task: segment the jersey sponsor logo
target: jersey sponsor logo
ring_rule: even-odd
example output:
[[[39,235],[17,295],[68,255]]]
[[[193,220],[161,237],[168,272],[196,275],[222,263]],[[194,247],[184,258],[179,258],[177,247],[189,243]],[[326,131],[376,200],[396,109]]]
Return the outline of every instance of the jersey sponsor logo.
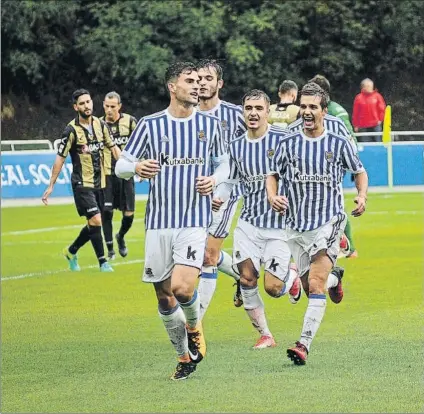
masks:
[[[129,137],[130,136],[119,136],[114,138],[115,144],[119,146],[126,145],[128,143]]]
[[[267,174],[259,174],[257,175],[244,177],[243,181],[244,180],[247,183],[262,181],[266,180],[267,176]]]
[[[204,165],[205,163],[205,159],[201,157],[193,158],[186,157],[182,158],[172,158],[164,153],[160,152],[160,165],[163,166],[167,166],[171,167],[175,166],[194,165]]]
[[[81,145],[79,147],[79,152],[83,154],[90,154],[97,153],[100,151],[104,149],[104,144],[103,142],[99,142],[97,143],[93,143]]]
[[[301,170],[296,169],[294,175],[294,177],[293,181],[298,182],[306,182],[327,183],[331,183],[332,179],[331,175],[329,174],[325,174],[321,175],[316,173],[314,174],[303,174],[299,171]]]

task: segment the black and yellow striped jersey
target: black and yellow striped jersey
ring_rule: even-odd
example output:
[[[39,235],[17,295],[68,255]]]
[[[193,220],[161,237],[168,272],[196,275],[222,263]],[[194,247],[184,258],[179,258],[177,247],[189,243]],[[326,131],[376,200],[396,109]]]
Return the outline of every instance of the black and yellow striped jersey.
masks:
[[[270,106],[270,112],[268,118],[268,122],[274,125],[285,129],[288,125],[296,120],[298,116],[299,111],[299,107],[293,104],[289,103],[279,103]]]
[[[132,116],[125,113],[121,113],[119,119],[112,123],[107,121],[104,116],[99,119],[105,121],[108,126],[115,143],[122,151],[125,147],[131,134],[134,130],[137,124],[137,120]],[[105,175],[114,175],[115,166],[116,162],[111,151],[105,148],[104,154],[105,160]]]
[[[58,148],[58,155],[65,157],[70,154],[73,166],[73,170],[71,180],[73,186],[94,189],[100,189],[106,186],[104,158],[104,148],[110,149],[115,145],[107,126],[103,121],[98,118],[93,116],[90,128],[81,125],[78,116],[66,126],[62,135],[61,142]]]

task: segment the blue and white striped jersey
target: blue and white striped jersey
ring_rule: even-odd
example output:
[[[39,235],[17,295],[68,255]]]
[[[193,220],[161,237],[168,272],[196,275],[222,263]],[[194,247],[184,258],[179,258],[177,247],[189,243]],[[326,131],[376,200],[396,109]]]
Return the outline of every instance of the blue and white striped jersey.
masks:
[[[301,232],[308,231],[321,227],[328,222],[335,216],[344,211],[344,200],[342,186],[342,181],[345,169],[359,174],[365,170],[350,141],[345,137],[329,132],[325,130],[322,136],[315,138],[309,138],[302,132],[292,133],[284,138],[277,149],[273,163],[273,171],[279,174],[284,181],[283,188],[289,201],[286,225],[290,228]]]
[[[210,175],[212,163],[227,157],[220,121],[215,117],[201,113],[195,110],[188,118],[176,118],[169,114],[168,109],[155,114],[141,118],[122,154],[126,158],[133,162],[143,159],[159,159],[161,170],[150,182],[150,186],[145,217],[145,223],[146,229],[160,229],[198,227],[207,228],[210,224],[212,216],[211,212],[211,196],[202,196],[196,190],[196,177]]]
[[[230,142],[239,136],[243,134],[246,130],[246,124],[244,119],[242,107],[225,101],[221,100],[215,107],[210,110],[206,111],[201,111],[198,109],[201,113],[205,113],[216,117],[220,120],[226,145],[228,146]]]
[[[272,168],[272,162],[276,149],[287,134],[286,131],[280,128],[269,126],[266,134],[262,137],[254,140],[248,138],[247,132],[235,140],[230,143],[230,180],[240,180],[243,199],[243,205],[240,218],[257,227],[270,228],[284,228],[285,217],[273,211],[267,197],[266,188],[266,179]],[[282,179],[278,182],[282,187]],[[282,193],[282,188],[279,188],[279,192]]]
[[[206,113],[215,116],[220,120],[225,140],[226,146],[235,139],[243,134],[247,130],[242,107],[225,101],[220,100],[218,104],[215,107],[208,111],[201,111],[202,113]],[[239,184],[238,186],[234,187],[233,193],[231,198],[239,198],[241,195],[241,188]]]

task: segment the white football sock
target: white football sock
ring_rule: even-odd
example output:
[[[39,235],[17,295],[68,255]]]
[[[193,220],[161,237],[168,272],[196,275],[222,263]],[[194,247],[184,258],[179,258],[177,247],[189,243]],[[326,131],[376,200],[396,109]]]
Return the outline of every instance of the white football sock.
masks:
[[[327,280],[327,290],[338,285],[339,281],[339,279],[332,273],[330,273]]]
[[[261,336],[272,336],[272,335],[268,327],[264,309],[264,304],[261,297],[257,286],[253,288],[248,288],[241,286],[241,295],[242,293],[244,307],[249,317],[254,328],[257,329]]]
[[[186,326],[186,319],[184,313],[178,303],[175,307],[170,310],[166,311],[159,311],[159,315],[163,322],[166,330],[168,334],[169,338],[175,349],[179,357],[185,356],[188,352],[188,342]]]
[[[300,342],[309,350],[311,343],[319,327],[325,313],[326,303],[326,296],[323,294],[310,294],[309,299],[308,306],[305,313],[303,327]]]
[[[216,289],[217,281],[217,268],[213,266],[203,266],[202,271],[198,285],[198,292],[200,300],[200,310],[199,319],[202,320],[210,304],[212,298]]]
[[[298,272],[295,270],[290,268],[288,274],[288,278],[284,285],[284,286],[282,290],[279,295],[280,297],[284,295],[290,290],[293,285],[294,282],[298,275]]]
[[[240,277],[234,270],[232,265],[233,263],[232,257],[227,253],[221,249],[220,256],[218,263],[218,269],[222,272],[232,277],[237,281],[241,278]]]
[[[195,290],[193,296],[190,300],[189,302],[183,303],[180,302],[181,307],[185,315],[188,327],[191,329],[195,328],[198,322],[200,313],[200,301],[198,295],[197,290]]]

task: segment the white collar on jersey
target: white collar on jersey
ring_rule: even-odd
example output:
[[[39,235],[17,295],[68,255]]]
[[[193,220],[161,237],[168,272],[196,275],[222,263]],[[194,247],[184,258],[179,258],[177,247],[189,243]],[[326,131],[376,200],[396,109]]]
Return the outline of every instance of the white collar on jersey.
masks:
[[[217,104],[212,108],[208,110],[202,110],[200,109],[200,105],[197,106],[197,110],[200,112],[207,114],[212,114],[212,115],[217,111],[220,106],[222,102],[220,99],[219,99]]]
[[[251,143],[257,143],[261,141],[266,137],[270,130],[271,126],[269,123],[266,131],[265,134],[258,138],[254,138],[254,139],[248,137],[248,131],[246,131],[245,136],[247,141]]]
[[[168,117],[172,120],[178,121],[180,122],[184,122],[193,118],[196,113],[196,107],[193,107],[193,110],[191,115],[187,117],[182,118],[178,118],[171,115],[167,107],[165,110],[165,113],[167,117]]]
[[[323,134],[317,137],[308,137],[308,136],[304,134],[303,129],[302,127],[302,130],[300,132],[303,138],[309,141],[317,141],[322,139],[326,136],[328,131],[324,128],[324,130]]]

